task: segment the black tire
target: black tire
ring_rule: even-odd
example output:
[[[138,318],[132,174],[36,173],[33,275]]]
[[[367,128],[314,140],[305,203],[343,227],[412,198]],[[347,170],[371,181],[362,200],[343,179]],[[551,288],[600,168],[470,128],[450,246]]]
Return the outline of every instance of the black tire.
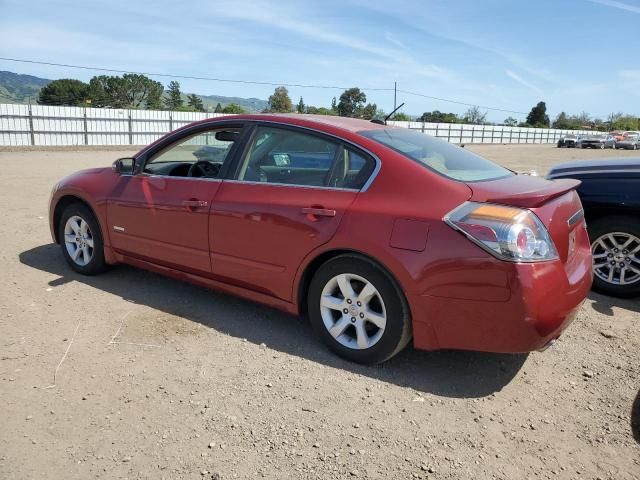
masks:
[[[350,361],[363,364],[375,364],[384,362],[400,352],[410,340],[412,335],[410,311],[405,296],[395,280],[379,266],[367,258],[353,254],[345,254],[330,259],[319,268],[312,279],[307,296],[308,314],[313,328],[327,346],[338,355]],[[342,344],[330,334],[323,320],[320,304],[323,289],[333,278],[341,274],[352,274],[363,278],[374,286],[382,300],[386,314],[386,325],[378,341],[370,347],[361,349],[351,348]],[[346,332],[351,328],[355,331],[355,325],[344,330]],[[337,311],[338,316],[342,315]]]
[[[619,232],[630,234],[640,239],[640,219],[628,216],[612,216],[598,219],[588,223],[588,232],[592,245],[599,238],[608,233]],[[625,298],[632,297],[640,295],[640,280],[630,285],[618,285],[610,283],[601,278],[594,272],[593,290],[611,296]],[[640,252],[636,252],[635,257],[640,259]]]
[[[92,211],[86,205],[79,203],[73,203],[65,207],[62,213],[58,227],[58,236],[64,258],[72,269],[77,272],[84,275],[96,275],[106,270],[107,266],[104,256],[104,243],[99,225]],[[91,258],[85,265],[81,265],[72,259],[65,242],[65,226],[70,218],[75,216],[79,217],[88,224],[90,237],[93,241],[93,247],[91,250]]]

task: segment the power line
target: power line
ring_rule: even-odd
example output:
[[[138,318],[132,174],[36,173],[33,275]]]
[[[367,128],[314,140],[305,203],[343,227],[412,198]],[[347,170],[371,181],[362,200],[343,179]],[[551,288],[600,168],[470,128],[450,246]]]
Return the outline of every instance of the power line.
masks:
[[[508,113],[520,114],[527,115],[529,112],[514,111],[503,109],[480,105],[467,103],[462,102],[438,97],[431,96],[414,92],[399,89],[397,91],[405,94],[417,96],[434,100],[437,100],[456,104],[471,107],[477,107],[483,109]]]
[[[351,88],[343,86],[317,85],[286,83],[277,83],[261,81],[255,81],[209,77],[204,77],[189,75],[180,75],[145,72],[139,72],[123,69],[117,69],[56,63],[3,57],[0,57],[1,60],[16,62],[78,69],[116,73],[128,73],[171,78],[212,81],[228,83],[247,84],[273,86],[282,86],[304,88],[333,89],[341,90]],[[370,87],[362,89],[373,91],[393,91],[393,88],[380,88]]]
[[[115,73],[129,73],[160,77],[197,80],[221,82],[228,83],[258,85],[324,89],[345,90],[352,87],[323,85],[286,83],[282,82],[278,83],[269,82],[219,78],[213,77],[204,77],[189,75],[181,75],[145,72],[137,72],[124,69],[118,69],[57,63],[4,57],[0,57],[0,60],[15,62],[70,68],[95,71],[99,71]],[[514,111],[498,108],[486,106],[481,106],[440,97],[431,96],[414,92],[398,89],[397,91],[405,94],[471,107],[476,106],[483,109],[501,112],[526,115],[527,112]],[[395,88],[368,87],[361,87],[361,90],[390,92],[395,90]]]

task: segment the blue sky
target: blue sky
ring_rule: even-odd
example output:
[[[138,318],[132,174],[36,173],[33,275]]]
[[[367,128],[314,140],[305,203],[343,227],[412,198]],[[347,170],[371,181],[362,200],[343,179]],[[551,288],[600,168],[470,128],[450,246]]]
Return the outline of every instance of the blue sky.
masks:
[[[273,82],[363,87],[368,99],[388,112],[393,108],[393,92],[371,90],[392,87],[395,80],[401,90],[526,113],[538,100],[545,100],[552,117],[562,110],[572,113],[588,112],[600,118],[617,111],[640,115],[640,0],[549,0],[523,1],[492,0],[474,1],[345,0],[303,1],[288,0],[204,1],[48,1],[0,0],[0,56],[138,71]],[[180,79],[183,91],[205,94],[267,98],[274,87]],[[88,80],[95,72],[39,65],[19,64],[0,60],[0,69],[52,78],[72,77]],[[463,113],[465,106],[398,93],[398,102],[406,102],[405,112],[416,114],[435,109]],[[295,103],[301,95],[307,104],[327,107],[340,90],[290,87],[290,94]],[[521,119],[525,116],[489,110],[489,119],[500,122],[508,115]],[[166,85],[170,79],[156,78]]]

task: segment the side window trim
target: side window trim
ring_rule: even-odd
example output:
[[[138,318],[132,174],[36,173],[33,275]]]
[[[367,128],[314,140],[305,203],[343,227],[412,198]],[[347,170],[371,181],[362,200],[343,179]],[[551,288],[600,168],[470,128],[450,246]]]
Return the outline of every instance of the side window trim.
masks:
[[[246,122],[241,139],[235,143],[242,144],[242,148],[237,151],[233,163],[230,167],[225,181],[236,183],[247,183],[261,185],[281,186],[293,188],[327,189],[332,190],[365,192],[374,181],[381,168],[381,160],[374,154],[354,143],[331,134],[305,126],[294,125],[265,120]],[[366,160],[373,162],[373,167],[367,179],[360,188],[332,187],[328,185],[322,186],[302,185],[283,183],[271,183],[238,179],[244,160],[250,152],[257,130],[259,126],[279,128],[296,132],[305,132],[334,143],[338,145],[327,180],[329,181],[333,175],[340,153],[350,150],[361,156]]]
[[[219,176],[214,179],[206,179],[209,180],[220,180],[225,179],[230,164],[234,163],[239,147],[243,142],[246,137],[247,130],[251,123],[244,121],[240,122],[236,121],[234,122],[225,122],[200,124],[170,133],[161,143],[148,147],[140,155],[135,158],[135,168],[134,175],[140,175],[145,174],[144,169],[153,156],[178,144],[185,139],[208,131],[217,130],[228,128],[236,128],[240,129],[239,138],[235,141],[230,150],[227,158],[221,168]],[[173,178],[192,178],[190,177],[170,177]],[[165,176],[163,175],[153,175],[156,176]]]

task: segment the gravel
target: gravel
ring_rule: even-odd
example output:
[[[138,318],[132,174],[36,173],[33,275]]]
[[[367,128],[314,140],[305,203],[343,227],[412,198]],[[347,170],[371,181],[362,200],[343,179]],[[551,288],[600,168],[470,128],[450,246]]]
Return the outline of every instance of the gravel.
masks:
[[[573,324],[554,347],[542,353],[503,355],[462,352],[418,352],[410,348],[383,366],[363,367],[336,358],[318,342],[306,321],[255,304],[126,267],[117,267],[101,277],[79,277],[67,268],[57,246],[52,246],[47,223],[47,199],[57,179],[82,167],[105,165],[131,151],[82,151],[1,152],[0,206],[3,216],[1,239],[0,338],[0,478],[127,478],[131,479],[340,478],[506,479],[528,478],[632,480],[640,478],[640,299],[622,300],[591,294]],[[552,163],[578,156],[622,156],[628,152],[560,150],[549,146],[495,146],[467,146],[514,169],[545,171]],[[68,353],[53,382],[54,371],[72,340]]]

